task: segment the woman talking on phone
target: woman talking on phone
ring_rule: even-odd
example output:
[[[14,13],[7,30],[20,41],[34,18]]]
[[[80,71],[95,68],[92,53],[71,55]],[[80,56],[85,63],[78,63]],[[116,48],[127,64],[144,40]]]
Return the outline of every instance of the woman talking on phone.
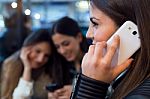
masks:
[[[76,84],[74,91],[73,89],[72,99],[105,99],[108,87],[118,76],[118,75],[124,71],[126,71],[122,76],[120,82],[118,82],[111,95],[106,98],[113,99],[150,99],[150,45],[149,47],[150,39],[150,23],[149,25],[150,17],[150,13],[148,9],[150,9],[149,4],[150,6],[150,0],[90,0],[90,25],[87,34],[87,38],[93,38],[93,45],[90,46],[88,52],[84,57],[82,63],[82,74],[79,75]],[[137,25],[140,37],[141,47],[135,54],[125,61],[120,65],[116,66],[111,66],[112,59],[114,54],[116,50],[119,46],[119,42],[120,40],[119,36],[115,36],[111,45],[107,45],[106,42],[116,31],[122,24],[127,21],[131,21]],[[107,52],[104,54],[102,53],[104,48],[107,48]]]

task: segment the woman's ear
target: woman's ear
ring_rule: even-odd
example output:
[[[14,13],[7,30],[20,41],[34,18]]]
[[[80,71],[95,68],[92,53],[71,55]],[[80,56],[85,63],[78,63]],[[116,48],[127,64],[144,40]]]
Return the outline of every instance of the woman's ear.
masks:
[[[77,37],[76,37],[79,42],[81,43],[83,39],[83,36],[81,32],[80,31],[77,35]]]

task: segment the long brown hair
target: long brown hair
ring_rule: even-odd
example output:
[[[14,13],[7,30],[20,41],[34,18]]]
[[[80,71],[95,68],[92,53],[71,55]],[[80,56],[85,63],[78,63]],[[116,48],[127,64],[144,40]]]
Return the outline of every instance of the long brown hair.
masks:
[[[138,50],[134,56],[134,60],[129,69],[125,77],[117,87],[115,90],[115,91],[112,96],[113,99],[121,99],[125,96],[141,83],[150,76],[150,45],[149,47],[150,41],[150,13],[148,9],[150,9],[150,0],[90,0],[91,6],[94,6],[105,13],[107,15],[115,21],[118,26],[121,26],[124,22],[128,20],[132,21],[137,24],[140,35],[141,43],[141,47],[139,51]]]

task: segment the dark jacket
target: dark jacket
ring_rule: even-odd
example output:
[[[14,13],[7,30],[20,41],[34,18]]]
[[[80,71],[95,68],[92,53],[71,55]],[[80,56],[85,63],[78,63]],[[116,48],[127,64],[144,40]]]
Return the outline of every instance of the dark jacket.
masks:
[[[78,78],[72,94],[71,99],[105,99],[108,87],[109,87],[109,84],[95,80],[90,78],[82,74],[77,77]],[[150,99],[150,78],[147,79],[141,84],[137,87],[131,92],[126,96],[122,99]]]

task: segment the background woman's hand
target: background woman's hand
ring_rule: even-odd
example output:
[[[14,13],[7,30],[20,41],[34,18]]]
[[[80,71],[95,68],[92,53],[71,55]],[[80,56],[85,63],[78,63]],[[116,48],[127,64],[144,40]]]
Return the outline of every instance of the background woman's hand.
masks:
[[[27,81],[31,81],[32,80],[31,77],[31,73],[32,69],[31,66],[31,62],[29,58],[29,54],[31,53],[31,47],[23,47],[21,50],[20,57],[23,63],[24,67],[23,75],[22,78]]]
[[[48,99],[70,99],[72,89],[72,85],[65,85],[64,87],[53,92],[49,92],[48,95]]]
[[[31,47],[23,47],[21,50],[20,57],[23,63],[25,69],[26,68],[30,68],[31,66],[30,67],[31,63],[29,59],[29,55],[31,52]]]
[[[109,83],[112,81],[122,72],[129,66],[132,61],[132,59],[129,59],[122,64],[118,66],[111,66],[111,64],[112,58],[115,53],[116,50],[119,45],[119,36],[115,36],[114,39],[113,43],[109,46],[107,45],[105,41],[101,42],[97,42],[95,45],[91,45],[89,48],[88,53],[86,53],[83,59],[82,64],[82,73],[87,76],[94,79],[99,80],[104,82]],[[103,49],[106,48],[107,48],[107,51],[105,55],[103,55]]]

